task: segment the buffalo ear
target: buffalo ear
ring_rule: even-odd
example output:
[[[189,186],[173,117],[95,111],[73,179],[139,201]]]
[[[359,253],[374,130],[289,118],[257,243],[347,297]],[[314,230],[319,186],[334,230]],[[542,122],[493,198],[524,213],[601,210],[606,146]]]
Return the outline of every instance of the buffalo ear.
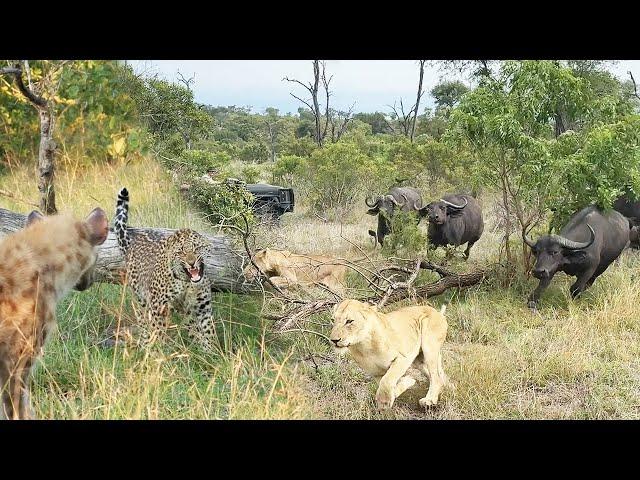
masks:
[[[449,206],[447,206],[447,215],[452,216],[457,216],[462,214],[463,210],[464,209],[459,209]]]
[[[571,261],[576,262],[580,262],[584,260],[586,258],[587,254],[585,250],[566,250],[565,253],[566,257],[568,257]]]
[[[366,213],[370,215],[374,215],[378,214],[379,210],[379,208],[370,208],[372,209],[368,209]]]
[[[28,216],[25,223],[25,227],[27,227],[33,224],[34,223],[41,221],[45,218],[44,217],[41,213],[36,210],[33,210]]]

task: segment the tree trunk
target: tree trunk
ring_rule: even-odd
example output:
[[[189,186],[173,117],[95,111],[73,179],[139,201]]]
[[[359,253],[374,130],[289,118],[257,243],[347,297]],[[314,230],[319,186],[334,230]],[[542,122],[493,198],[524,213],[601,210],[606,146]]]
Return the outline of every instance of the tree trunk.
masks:
[[[418,112],[422,94],[422,89],[424,70],[425,60],[420,60],[420,73],[418,89],[417,97],[413,117],[411,130],[410,141],[413,142],[415,133],[416,123]]]
[[[312,98],[314,106],[315,112],[316,139],[318,146],[322,147],[322,143],[323,139],[321,132],[321,119],[318,100],[318,88],[320,77],[319,64],[319,60],[314,60],[313,64],[314,70],[314,85],[312,91]]]
[[[0,75],[6,74],[10,74],[14,76],[17,86],[20,91],[38,111],[40,120],[40,141],[38,161],[38,189],[40,193],[40,209],[47,215],[56,213],[54,183],[54,158],[56,147],[53,137],[54,118],[50,102],[35,94],[24,82],[22,78],[22,68],[19,63],[12,67],[7,67],[0,70]],[[28,62],[25,63],[28,75]]]
[[[567,131],[568,127],[568,120],[566,114],[559,108],[555,115],[555,138],[558,138],[562,134]]]
[[[40,193],[40,208],[43,213],[47,215],[51,215],[57,213],[55,202],[54,175],[54,157],[56,148],[56,144],[52,137],[53,135],[53,118],[48,105],[43,107],[37,107],[40,119],[40,141],[38,163],[38,171],[39,175],[38,182],[38,189]]]
[[[505,212],[505,251],[507,262],[511,264],[512,260],[509,242],[510,241],[511,225],[511,214],[509,206],[507,182],[506,176],[507,174],[504,166],[504,162],[502,162],[501,182],[502,184],[502,195],[503,205]]]
[[[210,251],[205,257],[205,274],[211,282],[213,291],[246,293],[255,288],[252,284],[243,282],[242,268],[249,262],[242,250],[236,250],[228,237],[199,232],[212,244]],[[99,247],[95,281],[109,283],[122,283],[124,276],[124,259],[118,247],[116,235],[110,231],[107,240]],[[25,215],[0,208],[0,238],[23,228],[26,220]],[[153,228],[130,228],[129,231],[133,239],[140,231],[157,238],[164,238],[176,230]]]

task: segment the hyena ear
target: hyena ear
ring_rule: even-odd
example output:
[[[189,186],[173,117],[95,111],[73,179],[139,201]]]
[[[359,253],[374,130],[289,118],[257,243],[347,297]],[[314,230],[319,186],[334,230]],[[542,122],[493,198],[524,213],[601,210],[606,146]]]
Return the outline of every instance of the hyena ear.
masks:
[[[26,227],[36,222],[41,221],[45,218],[44,217],[41,213],[36,210],[33,210],[28,216],[26,220],[25,225]]]
[[[95,246],[104,243],[108,235],[108,219],[104,210],[100,208],[96,208],[86,217],[85,222],[88,226],[91,234],[90,239],[91,244]]]

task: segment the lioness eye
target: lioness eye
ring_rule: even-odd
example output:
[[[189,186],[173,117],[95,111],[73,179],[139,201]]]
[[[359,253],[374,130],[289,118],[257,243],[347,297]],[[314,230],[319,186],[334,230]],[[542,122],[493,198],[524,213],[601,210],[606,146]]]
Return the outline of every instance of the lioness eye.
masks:
[[[345,324],[347,325],[353,322],[355,320],[351,319],[349,320],[347,320]]]

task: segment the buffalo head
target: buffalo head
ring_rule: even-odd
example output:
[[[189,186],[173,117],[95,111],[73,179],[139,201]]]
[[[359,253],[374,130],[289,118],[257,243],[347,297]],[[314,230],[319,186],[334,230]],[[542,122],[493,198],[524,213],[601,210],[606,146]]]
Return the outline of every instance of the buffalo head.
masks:
[[[579,263],[583,261],[586,256],[585,249],[589,247],[595,240],[595,232],[588,223],[587,226],[591,234],[590,240],[586,242],[579,242],[570,240],[560,235],[544,235],[534,242],[523,231],[523,240],[531,249],[536,258],[536,261],[532,273],[534,277],[539,279],[550,278],[563,266],[572,263]]]
[[[461,212],[465,208],[468,203],[467,199],[463,197],[464,204],[460,205],[441,199],[436,202],[432,202],[423,207],[414,204],[414,209],[419,212],[420,217],[427,216],[429,222],[434,224],[441,225],[445,223],[449,215]]]
[[[366,197],[365,202],[369,208],[366,214],[372,215],[376,215],[383,211],[389,216],[393,213],[395,207],[401,208],[407,204],[407,197],[403,194],[402,196],[404,201],[402,202],[397,201],[395,197],[391,194],[387,194],[382,196],[378,196],[374,201],[371,197]]]

